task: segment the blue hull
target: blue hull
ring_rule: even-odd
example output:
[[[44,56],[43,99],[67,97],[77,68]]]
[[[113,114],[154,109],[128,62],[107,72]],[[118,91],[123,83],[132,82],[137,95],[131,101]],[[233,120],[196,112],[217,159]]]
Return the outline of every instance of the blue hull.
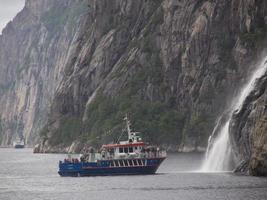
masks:
[[[95,163],[82,162],[74,163],[59,163],[59,170],[58,172],[60,176],[98,176],[119,175],[128,175],[149,174],[155,174],[157,170],[161,163],[165,158],[154,158],[152,159],[143,159],[146,164],[147,165],[141,166],[110,166],[110,161],[102,161]]]

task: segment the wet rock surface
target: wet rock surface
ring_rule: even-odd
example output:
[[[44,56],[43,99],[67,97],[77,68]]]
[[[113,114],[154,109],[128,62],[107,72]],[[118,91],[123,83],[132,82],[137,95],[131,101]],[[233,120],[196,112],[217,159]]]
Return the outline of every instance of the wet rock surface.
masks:
[[[239,111],[235,113],[233,118],[231,122],[230,131],[230,135],[232,136],[232,140],[233,146],[235,150],[236,155],[236,159],[240,161],[240,165],[236,169],[237,172],[248,173],[254,175],[267,175],[267,166],[266,159],[267,151],[266,146],[267,142],[266,125],[266,118],[267,114],[266,110],[266,105],[267,93],[266,89],[267,81],[267,71],[264,76],[257,80],[256,85],[254,89],[246,99],[242,107]]]

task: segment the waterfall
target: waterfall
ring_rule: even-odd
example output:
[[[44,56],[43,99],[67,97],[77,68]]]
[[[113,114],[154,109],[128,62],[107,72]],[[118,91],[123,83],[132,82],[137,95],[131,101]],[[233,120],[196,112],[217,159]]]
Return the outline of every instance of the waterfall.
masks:
[[[234,98],[232,105],[230,109],[231,111],[223,125],[220,127],[219,125],[220,121],[219,119],[213,131],[212,135],[216,132],[219,127],[219,131],[217,136],[213,141],[210,137],[205,159],[200,171],[205,172],[216,172],[229,171],[233,170],[230,165],[232,148],[231,147],[229,137],[229,127],[232,116],[234,112],[239,110],[242,106],[247,96],[248,96],[255,86],[255,83],[257,79],[263,76],[267,69],[267,55],[263,60],[257,67],[253,73],[249,80],[241,90],[241,91],[237,98]]]

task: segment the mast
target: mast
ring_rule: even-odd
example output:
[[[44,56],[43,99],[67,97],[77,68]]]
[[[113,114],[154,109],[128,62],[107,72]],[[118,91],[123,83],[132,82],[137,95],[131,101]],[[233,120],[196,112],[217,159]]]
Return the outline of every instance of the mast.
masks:
[[[130,126],[131,125],[127,115],[127,113],[124,119],[126,122],[128,136],[128,140],[131,139],[132,139],[131,131]]]

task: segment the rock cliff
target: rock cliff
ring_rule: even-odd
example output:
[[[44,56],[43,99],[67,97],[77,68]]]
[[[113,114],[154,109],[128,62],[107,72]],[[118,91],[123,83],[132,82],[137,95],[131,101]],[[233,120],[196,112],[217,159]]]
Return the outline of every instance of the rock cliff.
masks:
[[[236,170],[237,172],[248,173],[255,175],[267,175],[267,164],[266,160],[267,152],[267,136],[266,132],[267,102],[267,92],[266,88],[267,84],[267,70],[261,78],[257,80],[256,85],[254,89],[247,97],[241,109],[236,112],[231,122],[230,131],[232,139],[232,145],[235,151],[235,157],[240,163]],[[265,62],[265,68],[267,69],[267,59]]]
[[[265,38],[265,3],[250,1],[219,1],[215,2],[205,1],[134,1],[89,1],[90,10],[80,44],[80,48],[73,52],[73,58],[66,68],[68,77],[61,82],[53,103],[50,121],[42,133],[44,149],[61,146],[63,141],[67,148],[74,140],[85,141],[96,145],[103,142],[113,140],[121,129],[121,119],[126,112],[131,113],[135,128],[146,132],[145,137],[155,143],[163,143],[173,148],[188,151],[200,149],[206,145],[207,138],[213,128],[215,119],[227,106],[227,102],[244,82],[253,66],[252,58],[257,59],[254,46],[256,41]]]
[[[204,149],[217,117],[223,113],[239,90],[239,86],[245,82],[266,44],[267,1],[249,0],[202,0],[198,1],[192,0],[89,0],[83,1],[59,0],[55,1],[49,0],[38,1],[28,0],[24,9],[5,29],[0,39],[0,80],[1,96],[0,100],[2,144],[9,144],[17,129],[31,142],[39,132],[40,139],[38,150],[42,152],[77,151],[85,145],[97,145],[115,140],[121,133],[123,115],[129,113],[135,130],[144,132],[144,138],[154,143],[164,145],[171,150],[192,151]],[[256,125],[259,130],[264,129],[264,123]],[[259,134],[253,133],[255,143]]]
[[[5,28],[0,36],[0,106],[1,134],[0,141],[2,145],[10,145],[12,141],[17,137],[25,137],[27,144],[32,144],[37,135],[39,130],[43,127],[47,120],[47,114],[57,86],[64,75],[63,69],[68,55],[78,36],[79,23],[81,16],[87,12],[86,2],[82,1],[62,0],[45,0],[39,1],[31,0],[27,0],[24,8]]]

